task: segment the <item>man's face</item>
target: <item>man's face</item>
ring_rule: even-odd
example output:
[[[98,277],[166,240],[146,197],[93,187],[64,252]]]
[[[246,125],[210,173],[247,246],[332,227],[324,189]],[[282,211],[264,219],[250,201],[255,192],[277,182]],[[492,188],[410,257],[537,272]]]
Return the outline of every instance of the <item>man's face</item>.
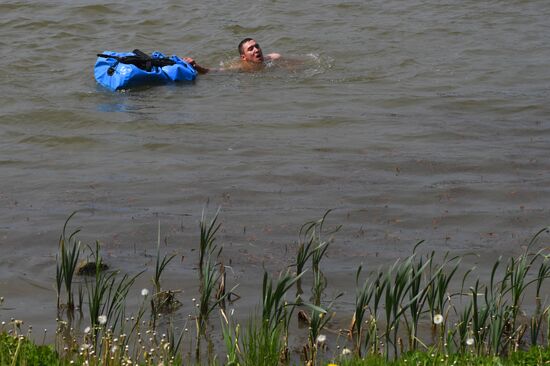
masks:
[[[243,44],[242,48],[243,52],[240,57],[243,61],[247,61],[251,62],[260,63],[264,61],[262,50],[258,44],[255,40],[251,40]]]

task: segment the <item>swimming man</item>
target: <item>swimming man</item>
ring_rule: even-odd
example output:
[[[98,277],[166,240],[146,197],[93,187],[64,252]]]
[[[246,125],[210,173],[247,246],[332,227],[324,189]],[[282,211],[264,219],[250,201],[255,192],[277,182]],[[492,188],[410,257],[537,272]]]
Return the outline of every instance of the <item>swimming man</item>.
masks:
[[[186,57],[183,59],[196,69],[195,70],[201,74],[205,74],[212,71],[238,70],[243,71],[256,71],[261,69],[266,62],[278,59],[282,56],[277,53],[271,53],[264,56],[264,55],[260,46],[253,38],[245,38],[238,44],[238,49],[240,56],[239,61],[230,65],[226,68],[214,69],[201,66],[196,63],[194,59]]]

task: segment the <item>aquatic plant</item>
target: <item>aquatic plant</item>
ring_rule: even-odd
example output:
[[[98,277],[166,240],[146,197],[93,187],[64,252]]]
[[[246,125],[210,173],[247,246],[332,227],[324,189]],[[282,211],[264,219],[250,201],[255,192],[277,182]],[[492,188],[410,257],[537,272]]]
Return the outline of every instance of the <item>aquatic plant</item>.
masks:
[[[219,207],[213,218],[208,222],[207,216],[205,210],[203,209],[200,222],[199,224],[200,228],[199,258],[199,274],[202,276],[204,264],[206,257],[213,253],[216,249],[215,243],[216,235],[222,224],[217,222],[220,209]]]
[[[327,250],[331,240],[326,241],[322,240],[322,235],[326,234],[330,235],[336,233],[342,226],[338,226],[327,233],[323,233],[323,226],[327,217],[332,210],[327,210],[323,216],[317,220],[307,222],[300,227],[299,236],[299,242],[294,265],[296,268],[296,274],[304,272],[305,266],[310,257],[312,260],[312,270],[314,278],[314,283],[312,287],[312,303],[319,305],[322,291],[326,286],[326,279],[320,270],[320,262]],[[296,296],[303,294],[301,278],[296,281]]]
[[[93,334],[97,340],[98,331],[106,327],[107,323],[113,331],[119,326],[123,326],[123,321],[125,317],[125,302],[129,291],[135,281],[144,271],[142,271],[131,277],[125,273],[120,279],[117,279],[118,271],[107,272],[101,271],[101,259],[99,242],[96,242],[96,248],[94,254],[96,266],[96,272],[93,281],[87,281],[86,286],[88,298],[88,303],[89,317],[91,324]]]
[[[65,284],[65,291],[67,298],[66,307],[69,312],[75,311],[74,310],[73,280],[78,263],[81,249],[80,248],[80,241],[76,240],[76,235],[80,232],[79,228],[67,236],[67,226],[71,218],[75,216],[77,212],[75,210],[67,219],[64,224],[62,232],[59,241],[59,252],[56,256],[56,278],[57,300],[57,307],[60,308],[60,298],[62,285]]]
[[[287,320],[291,314],[286,310],[289,306],[293,307],[295,303],[289,303],[285,300],[285,296],[288,290],[294,285],[296,281],[303,276],[303,272],[297,275],[293,275],[288,271],[280,275],[275,284],[266,271],[264,271],[262,286],[262,314],[261,312],[262,323],[270,330],[274,331],[279,324],[288,324]]]
[[[236,289],[238,285],[234,286],[231,291],[221,294],[220,293],[216,294],[215,290],[219,287],[223,274],[216,265],[213,253],[208,253],[204,261],[200,278],[200,295],[198,304],[198,315],[196,319],[197,336],[196,351],[196,357],[198,361],[200,357],[201,338],[207,336],[206,331],[209,318],[212,312],[223,303],[228,296]],[[217,258],[221,252],[221,248],[215,256]]]
[[[156,324],[156,320],[159,314],[164,314],[173,312],[182,305],[176,297],[176,293],[180,291],[168,290],[162,290],[161,277],[166,267],[174,258],[177,254],[168,255],[164,254],[161,258],[161,252],[160,248],[161,244],[161,239],[160,220],[158,223],[156,252],[155,268],[155,272],[152,280],[155,291],[151,299],[151,319],[154,327]]]
[[[370,302],[374,293],[373,288],[374,282],[369,280],[369,278],[365,279],[362,286],[358,283],[363,266],[361,264],[356,271],[355,284],[356,293],[355,296],[355,307],[349,332],[354,344],[355,353],[360,358],[362,354],[363,334],[363,322]]]
[[[340,292],[333,301],[324,308],[313,304],[307,304],[311,311],[309,326],[308,342],[303,351],[305,363],[313,366],[318,364],[318,354],[319,350],[326,346],[325,340],[326,336],[322,332],[335,313],[331,313],[331,309],[336,299],[344,295]]]
[[[301,227],[299,236],[300,238],[299,245],[298,245],[296,257],[294,265],[296,268],[296,273],[300,273],[304,272],[305,266],[310,257],[313,255],[313,246],[315,242],[315,237],[307,234],[303,235],[303,230],[307,233],[311,230],[309,229],[304,230],[304,226]],[[301,284],[301,278],[296,283],[296,296],[303,294],[303,290]]]
[[[536,242],[547,229],[538,232],[518,256],[506,259],[498,258],[491,267],[488,281],[472,278],[474,270],[461,268],[462,256],[438,255],[435,251],[420,255],[420,243],[413,247],[411,255],[395,262],[389,268],[372,271],[363,278],[363,265],[355,271],[355,301],[351,324],[346,333],[341,330],[333,330],[339,334],[349,334],[349,339],[337,338],[346,344],[334,351],[345,356],[334,356],[333,360],[344,364],[383,355],[383,361],[405,359],[420,349],[428,350],[445,362],[461,355],[492,356],[513,355],[528,345],[549,345],[550,326],[550,307],[543,298],[550,273],[548,249],[535,250]],[[228,314],[222,304],[233,292],[225,289],[225,269],[221,256],[223,247],[214,244],[219,227],[218,213],[209,221],[203,211],[200,224],[201,236],[199,246],[199,293],[195,317],[186,318],[186,322],[195,320],[197,332],[194,362],[200,363],[202,338],[208,339],[208,364],[217,364],[210,338],[209,321],[216,309],[221,311],[222,323],[221,330],[225,345],[228,365],[287,364],[291,358],[289,344],[292,314],[298,305],[308,322],[307,334],[297,334],[298,339],[308,337],[302,353],[307,365],[324,363],[327,353],[320,353],[326,343],[325,331],[330,331],[331,310],[339,296],[327,305],[325,291],[328,284],[322,273],[322,260],[331,249],[323,227],[328,211],[321,219],[307,223],[300,228],[300,243],[294,264],[299,272],[282,271],[276,278],[264,271],[262,282],[262,297],[259,311],[248,318],[245,327],[235,321],[232,310]],[[80,287],[78,296],[80,308],[88,306],[90,325],[81,340],[70,322],[59,321],[59,335],[65,337],[62,349],[64,360],[86,361],[90,364],[126,364],[126,360],[143,364],[183,362],[182,344],[187,333],[187,322],[182,326],[170,316],[169,322],[148,323],[143,320],[146,302],[149,298],[148,290],[142,290],[143,301],[136,314],[126,318],[125,300],[136,277],[119,276],[117,272],[100,270],[100,246],[97,241],[93,254],[96,264],[94,278],[85,280],[86,287]],[[63,291],[69,293],[67,282],[74,282],[65,276],[75,271],[75,260],[81,253],[76,233],[69,236],[62,235],[56,270],[57,300]],[[288,300],[286,292],[303,278],[309,258],[312,272],[311,304],[304,303],[299,297]],[[174,256],[161,254],[159,224],[156,261],[153,283],[155,293],[162,291],[161,275]],[[433,327],[432,339],[422,339],[421,325],[423,320]],[[523,305],[531,294],[534,299],[534,310]],[[193,353],[193,340],[189,340],[189,362]],[[19,332],[20,323],[14,322],[12,332]],[[157,316],[154,306],[151,315]]]
[[[160,293],[162,290],[160,279],[163,272],[165,268],[175,256],[175,254],[168,256],[165,254],[161,260],[160,251],[161,236],[160,225],[160,221],[158,222],[157,243],[157,247],[155,267],[155,273],[153,279],[153,283],[155,288],[156,294]]]
[[[287,356],[280,353],[285,351],[285,347],[282,335],[283,330],[281,324],[270,329],[262,324],[258,324],[256,319],[250,319],[243,337],[242,348],[242,352],[239,364],[244,366],[267,365],[275,365],[279,364],[281,357],[286,358]]]

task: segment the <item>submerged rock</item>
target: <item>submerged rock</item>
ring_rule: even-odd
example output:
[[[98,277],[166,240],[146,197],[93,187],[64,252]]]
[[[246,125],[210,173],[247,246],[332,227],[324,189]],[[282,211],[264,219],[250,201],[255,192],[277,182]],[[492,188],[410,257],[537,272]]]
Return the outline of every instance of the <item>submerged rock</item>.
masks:
[[[77,275],[86,276],[91,276],[96,274],[97,264],[95,261],[84,261],[78,264],[76,271]],[[101,262],[99,265],[99,270],[100,272],[108,269],[109,268],[105,263]]]
[[[174,296],[178,291],[172,291],[169,290],[165,291],[161,291],[155,294],[152,300],[152,304],[156,313],[161,313],[165,314],[170,313],[178,309],[183,304]]]

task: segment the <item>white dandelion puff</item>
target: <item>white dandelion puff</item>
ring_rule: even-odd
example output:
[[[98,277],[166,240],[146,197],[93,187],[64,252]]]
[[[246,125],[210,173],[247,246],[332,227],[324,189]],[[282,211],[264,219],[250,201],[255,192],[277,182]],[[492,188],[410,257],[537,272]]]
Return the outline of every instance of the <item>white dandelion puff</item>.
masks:
[[[475,341],[474,338],[470,337],[466,339],[466,345],[470,346],[474,345]]]
[[[143,288],[141,291],[141,294],[143,297],[147,297],[149,294],[149,290],[147,288]]]
[[[105,315],[102,315],[98,316],[98,323],[101,325],[105,325],[107,321],[107,316]]]
[[[438,325],[442,323],[443,321],[443,316],[440,314],[436,314],[433,318],[433,320],[434,324]]]
[[[345,356],[348,355],[349,355],[353,352],[348,348],[344,347],[342,350],[341,354]]]

